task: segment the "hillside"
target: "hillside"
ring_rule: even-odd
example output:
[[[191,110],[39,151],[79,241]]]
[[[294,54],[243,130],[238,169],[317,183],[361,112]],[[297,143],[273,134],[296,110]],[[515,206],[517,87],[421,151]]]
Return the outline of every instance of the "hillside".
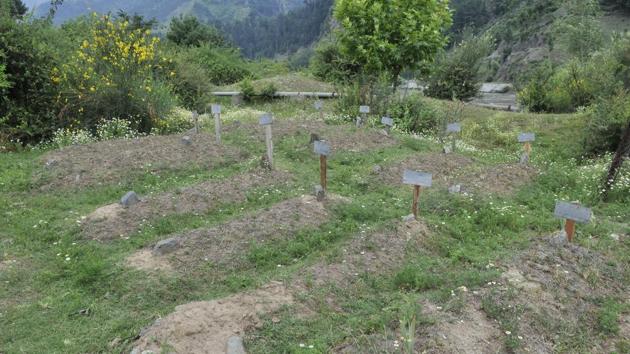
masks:
[[[154,18],[161,22],[165,22],[174,16],[185,14],[192,14],[205,21],[211,22],[220,21],[239,21],[251,16],[263,16],[272,17],[303,5],[303,0],[138,0],[134,1],[116,0],[109,1],[103,0],[66,0],[58,9],[55,19],[55,23],[62,23],[69,19],[95,11],[100,13],[115,12],[123,10],[129,13],[137,13],[149,18]],[[42,4],[36,8],[36,14],[40,15],[48,12],[49,4]]]

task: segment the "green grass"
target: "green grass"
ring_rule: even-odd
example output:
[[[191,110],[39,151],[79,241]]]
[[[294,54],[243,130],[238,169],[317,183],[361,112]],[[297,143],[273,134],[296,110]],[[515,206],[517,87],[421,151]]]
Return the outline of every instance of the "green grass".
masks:
[[[82,239],[76,221],[101,206],[114,202],[130,188],[141,194],[169,191],[210,179],[223,179],[255,168],[258,158],[210,171],[193,169],[155,176],[145,174],[120,185],[109,185],[72,191],[39,191],[31,178],[44,151],[0,154],[0,261],[17,261],[15,266],[0,271],[0,352],[127,352],[140,329],[172,311],[180,303],[215,298],[254,288],[274,279],[294,279],[300,270],[321,260],[338,260],[342,246],[362,229],[383,230],[409,211],[412,191],[405,186],[385,185],[370,177],[373,165],[396,162],[420,153],[440,151],[433,140],[399,135],[400,145],[361,153],[339,152],[329,159],[329,192],[349,198],[349,202],[332,208],[330,220],[319,228],[299,231],[292,240],[252,245],[246,256],[250,266],[234,269],[217,269],[210,265],[207,274],[193,277],[151,276],[123,267],[122,261],[133,252],[171,234],[202,227],[211,227],[268,207],[280,201],[311,192],[319,177],[318,160],[304,144],[306,133],[275,142],[277,167],[292,172],[295,181],[287,187],[251,190],[245,202],[225,205],[203,215],[177,215],[153,220],[128,240],[100,243]],[[630,190],[627,185],[614,193],[610,203],[598,202],[595,191],[605,168],[605,159],[580,162],[571,157],[578,143],[572,138],[584,123],[580,115],[543,115],[517,114],[467,107],[463,124],[475,133],[464,134],[463,141],[472,149],[462,152],[484,166],[512,161],[520,146],[511,141],[519,131],[530,130],[538,132],[532,162],[543,174],[511,195],[452,196],[437,186],[421,193],[421,215],[431,232],[423,248],[410,250],[402,267],[387,275],[360,274],[352,285],[343,289],[333,284],[313,288],[303,299],[314,311],[308,318],[294,316],[294,308],[284,308],[273,322],[269,316],[260,330],[248,334],[247,345],[251,353],[301,352],[300,343],[313,346],[314,352],[326,352],[347,341],[376,351],[375,337],[396,338],[398,330],[409,333],[413,327],[431,326],[432,320],[422,317],[419,307],[411,306],[426,298],[457,314],[463,305],[460,299],[452,299],[450,291],[464,285],[472,290],[498,278],[500,270],[486,268],[487,263],[507,259],[524,250],[536,238],[558,230],[561,222],[552,216],[555,199],[579,200],[593,207],[597,219],[591,224],[578,226],[577,244],[604,253],[612,264],[629,264],[629,243],[611,240],[610,233],[629,234]],[[317,117],[311,102],[277,101],[252,107],[225,107],[228,118],[254,122],[258,111],[272,111],[279,119]],[[605,299],[599,305],[597,333],[618,337],[620,315],[629,311],[618,299]],[[500,305],[503,300],[492,296],[482,303],[487,315],[498,320],[502,329],[514,333],[505,340],[506,349],[519,348],[517,325],[511,321],[517,313],[505,312]],[[224,135],[224,141],[259,157],[265,149],[240,131]],[[584,338],[577,338],[565,348],[583,350],[593,332]],[[619,281],[629,283],[629,273],[617,274]],[[335,299],[335,305],[324,301],[329,295]],[[628,342],[616,341],[621,348]],[[108,344],[119,337],[117,345]]]

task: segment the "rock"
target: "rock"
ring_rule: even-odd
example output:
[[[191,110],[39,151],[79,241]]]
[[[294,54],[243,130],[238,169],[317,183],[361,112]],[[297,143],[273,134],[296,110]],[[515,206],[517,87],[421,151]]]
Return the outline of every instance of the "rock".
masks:
[[[238,336],[233,336],[228,339],[227,343],[226,354],[246,354],[242,338]]]
[[[180,243],[179,239],[175,238],[170,238],[158,242],[154,247],[152,253],[157,256],[160,256],[168,254],[173,252],[179,248],[180,244]]]
[[[75,183],[79,183],[81,179],[81,175],[79,174],[78,173],[75,177]]]
[[[453,152],[452,147],[447,145],[443,147],[443,153],[445,154],[449,154]]]
[[[361,117],[357,117],[356,120],[356,127],[362,127],[363,123],[363,119]]]
[[[468,292],[468,288],[465,286],[461,286],[456,289],[460,292]]]
[[[379,174],[382,173],[383,169],[380,165],[376,165],[372,168],[372,172],[375,174]]]
[[[458,185],[453,185],[448,188],[449,193],[453,194],[457,194],[461,193],[461,185],[457,184]]]
[[[263,154],[261,158],[261,167],[265,169],[271,170],[272,168],[272,166],[269,160],[267,155],[265,154]]]
[[[510,84],[502,83],[483,83],[480,89],[480,92],[485,93],[506,93],[510,91],[511,91],[512,87]]]
[[[45,164],[45,168],[49,169],[54,167],[58,165],[58,161],[54,159],[48,159]]]
[[[140,200],[136,193],[132,191],[131,191],[126,194],[126,195],[122,197],[120,203],[123,207],[127,208],[136,204],[140,202]]]
[[[385,136],[389,136],[389,134],[388,130],[384,129],[382,129],[378,132],[382,135]]]
[[[529,154],[525,153],[523,153],[520,158],[520,163],[524,165],[528,164],[529,160]]]
[[[192,145],[192,140],[190,136],[187,135],[182,137],[181,142],[185,145]]]
[[[315,194],[317,201],[321,202],[325,200],[325,191],[321,185],[317,185],[316,187],[315,185]]]
[[[414,215],[413,214],[409,214],[409,215],[402,217],[403,222],[412,222],[416,220]]]
[[[549,239],[549,243],[553,246],[558,247],[566,245],[568,242],[568,240],[566,232],[564,230],[559,232],[554,235]]]

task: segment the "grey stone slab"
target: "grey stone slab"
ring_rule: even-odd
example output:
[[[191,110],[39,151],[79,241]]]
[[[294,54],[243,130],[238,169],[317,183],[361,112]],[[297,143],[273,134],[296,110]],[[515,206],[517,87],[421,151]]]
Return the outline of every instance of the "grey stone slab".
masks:
[[[175,238],[170,238],[158,242],[154,247],[152,252],[155,255],[161,256],[164,255],[171,253],[175,251],[180,247],[180,243],[179,239]]]
[[[127,208],[136,204],[140,202],[140,200],[136,193],[134,191],[130,191],[121,198],[120,203],[123,207]]]
[[[394,122],[392,118],[388,117],[382,117],[381,119],[381,123],[386,126],[391,127],[394,125]]]
[[[364,105],[359,107],[359,112],[363,114],[369,114],[370,112],[370,107],[366,105]]]
[[[237,336],[233,336],[228,339],[227,343],[226,354],[246,354],[246,352],[244,346],[243,340],[241,337]]]
[[[561,201],[557,201],[555,206],[554,215],[559,218],[573,220],[580,223],[586,223],[590,222],[592,216],[592,212],[590,208],[587,208],[577,204]]]
[[[518,137],[518,142],[523,143],[527,142],[531,142],[535,141],[535,133],[520,133]]]
[[[461,131],[461,123],[452,123],[447,125],[447,133],[460,133]]]
[[[271,114],[267,113],[266,113],[262,115],[259,120],[259,124],[264,126],[265,125],[271,125],[273,122],[273,117]]]
[[[320,100],[318,100],[314,102],[314,108],[317,110],[321,110],[323,107],[323,102]]]
[[[221,114],[221,105],[215,104],[214,103],[211,107],[211,113],[214,114]]]
[[[319,140],[314,142],[314,152],[319,155],[329,156],[331,153],[331,148],[330,144],[325,141],[324,141]]]
[[[415,185],[425,187],[432,187],[432,174],[423,172],[409,170],[405,170],[403,176],[403,184]]]
[[[185,145],[192,145],[192,138],[189,136],[183,136],[181,140],[181,142]]]

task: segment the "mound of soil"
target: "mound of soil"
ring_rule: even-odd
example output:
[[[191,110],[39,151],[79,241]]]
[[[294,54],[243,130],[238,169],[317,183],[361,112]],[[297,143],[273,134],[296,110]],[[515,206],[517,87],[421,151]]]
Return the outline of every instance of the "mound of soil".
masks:
[[[387,166],[383,166],[383,169],[378,178],[383,182],[394,185],[398,185],[402,184],[403,173],[406,169],[419,171],[433,174],[433,183],[443,186],[452,184],[456,182],[458,177],[462,175],[466,168],[473,165],[474,161],[467,157],[457,154],[428,153],[414,156],[407,159],[399,163]]]
[[[597,332],[597,302],[607,298],[616,298],[630,304],[630,285],[623,280],[627,273],[626,265],[614,265],[607,261],[606,257],[594,251],[575,245],[562,242],[565,236],[561,234],[539,240],[527,251],[515,259],[509,266],[503,277],[510,286],[517,289],[518,295],[512,298],[507,296],[508,289],[500,288],[497,297],[504,306],[518,306],[524,310],[518,323],[520,335],[525,338],[523,345],[528,352],[554,352],[563,342],[563,335],[579,332],[581,336],[588,336],[589,353],[608,353],[614,351],[613,343]],[[629,332],[622,327],[618,338],[630,338]]]
[[[225,298],[211,301],[195,302],[176,307],[175,311],[167,316],[158,320],[150,327],[142,332],[140,338],[137,342],[132,353],[141,353],[146,350],[150,350],[155,353],[161,353],[163,348],[168,348],[177,353],[211,353],[222,354],[226,352],[227,343],[229,338],[236,335],[241,335],[248,329],[258,327],[261,323],[258,315],[271,313],[278,310],[284,305],[289,305],[293,303],[293,298],[282,283],[273,282],[252,292],[236,294]]]
[[[128,258],[128,266],[149,271],[154,270],[168,271],[172,270],[188,272],[203,265],[210,265],[217,266],[221,269],[232,269],[247,262],[247,251],[252,243],[262,243],[288,239],[292,237],[300,230],[317,227],[326,221],[330,217],[325,205],[336,202],[331,196],[328,201],[321,203],[311,196],[303,197],[287,200],[272,206],[268,209],[230,221],[209,229],[194,230],[181,235],[173,236],[178,242],[178,248],[170,254],[158,255],[148,250],[143,250]]]
[[[304,144],[309,144],[310,134],[316,134],[320,139],[328,141],[331,145],[333,151],[342,151],[361,152],[395,145],[397,141],[394,137],[386,135],[376,130],[367,128],[362,128],[358,129],[350,124],[334,125],[325,124],[325,122],[313,120],[303,120],[299,121],[289,120],[276,120],[272,128],[274,139],[281,139],[285,137],[301,135],[304,136]],[[233,123],[226,125],[225,131],[239,131],[243,132],[253,140],[264,142],[264,131],[258,124],[237,124]]]
[[[337,286],[341,287],[351,284],[353,279],[363,273],[383,274],[394,270],[402,265],[408,247],[416,248],[421,246],[423,242],[430,233],[425,224],[420,221],[400,222],[390,230],[358,234],[345,244],[340,246],[342,253],[340,259],[332,264],[322,261],[302,271],[295,286],[299,289],[306,288],[304,279],[308,279],[316,286],[326,283],[333,283]]]
[[[286,183],[290,180],[290,176],[284,172],[259,169],[252,172],[237,175],[226,179],[208,181],[193,186],[182,188],[176,191],[142,198],[140,202],[128,208],[124,208],[118,203],[105,206],[98,209],[88,216],[81,226],[84,237],[101,241],[128,236],[140,228],[145,223],[167,215],[194,213],[204,214],[223,204],[244,202],[248,191],[253,189]]]
[[[34,177],[37,183],[43,184],[43,189],[70,187],[81,187],[97,185],[103,185],[119,182],[147,173],[159,173],[167,171],[195,168],[210,169],[225,164],[241,160],[248,157],[235,148],[215,144],[215,137],[205,134],[193,134],[191,138],[192,144],[183,144],[181,135],[159,136],[151,136],[127,140],[111,140],[91,144],[71,146],[48,153],[42,159],[43,170]]]
[[[462,192],[477,193],[481,192],[501,194],[508,194],[530,181],[538,175],[538,171],[531,166],[519,164],[503,164],[492,166],[482,166],[467,157],[455,154],[428,153],[406,159],[402,162],[383,167],[377,177],[379,181],[392,185],[400,185],[405,168],[433,174],[433,182],[438,186],[448,186],[460,183]]]

